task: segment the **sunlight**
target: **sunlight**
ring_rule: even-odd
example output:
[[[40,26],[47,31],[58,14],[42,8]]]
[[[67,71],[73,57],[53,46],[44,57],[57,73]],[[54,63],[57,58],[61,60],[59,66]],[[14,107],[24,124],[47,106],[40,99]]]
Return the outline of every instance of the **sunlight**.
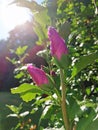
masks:
[[[2,16],[4,24],[6,27],[14,28],[16,25],[20,25],[24,23],[29,19],[30,19],[30,12],[25,8],[19,7],[15,5],[8,5],[4,4],[2,7]]]

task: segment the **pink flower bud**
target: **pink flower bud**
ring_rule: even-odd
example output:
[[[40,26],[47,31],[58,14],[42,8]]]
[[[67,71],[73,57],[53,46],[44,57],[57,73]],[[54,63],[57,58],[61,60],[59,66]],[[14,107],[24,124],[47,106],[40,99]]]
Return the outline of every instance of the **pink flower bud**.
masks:
[[[33,66],[30,64],[29,64],[27,68],[28,71],[35,83],[39,86],[46,84],[48,84],[48,82],[49,82],[45,72],[42,70]]]
[[[50,46],[51,55],[59,60],[62,58],[62,55],[67,54],[68,54],[68,49],[63,38],[61,37],[60,36],[54,27],[49,27],[48,30],[48,36],[51,43]]]
[[[50,71],[50,75],[52,76],[56,76],[56,75],[55,71]]]

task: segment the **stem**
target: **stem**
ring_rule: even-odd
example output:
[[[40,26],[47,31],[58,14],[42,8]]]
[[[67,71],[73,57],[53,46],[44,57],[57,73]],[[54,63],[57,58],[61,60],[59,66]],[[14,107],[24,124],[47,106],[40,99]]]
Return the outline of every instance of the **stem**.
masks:
[[[72,130],[76,130],[76,125],[74,125]]]
[[[55,88],[54,87],[55,91],[55,92],[59,100],[59,104],[61,101],[61,97],[57,89]]]
[[[62,69],[60,69],[60,73],[61,87],[62,88],[61,91],[62,95],[61,104],[62,113],[64,122],[64,127],[65,125],[66,130],[70,130],[69,121],[67,115],[66,101],[66,86],[64,82],[64,74]]]

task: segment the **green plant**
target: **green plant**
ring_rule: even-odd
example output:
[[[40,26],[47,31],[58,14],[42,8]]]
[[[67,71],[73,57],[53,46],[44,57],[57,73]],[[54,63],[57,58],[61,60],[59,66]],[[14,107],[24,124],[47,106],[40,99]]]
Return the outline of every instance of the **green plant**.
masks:
[[[97,52],[98,47],[97,42],[98,36],[97,34],[98,30],[95,26],[98,22],[97,14],[94,12],[97,7],[98,2],[85,0],[87,1],[78,0],[72,1],[74,0],[67,1],[63,0],[53,1],[53,3],[49,0],[42,4],[47,6],[38,5],[35,1],[29,2],[31,1],[14,1],[21,4],[21,6],[25,6],[29,8],[34,14],[34,27],[35,31],[39,38],[38,43],[44,43],[45,51],[38,53],[45,58],[48,62],[48,66],[42,66],[43,70],[48,77],[49,83],[41,84],[39,85],[36,79],[37,76],[34,77],[34,73],[30,73],[32,77],[35,82],[31,83],[26,82],[21,84],[19,87],[11,89],[12,94],[19,94],[22,99],[27,102],[32,101],[32,110],[28,112],[31,114],[35,114],[40,111],[42,112],[38,115],[39,119],[36,123],[38,130],[42,130],[48,127],[51,128],[60,128],[64,126],[66,130],[85,130],[90,129],[97,130],[98,116],[97,118],[98,111],[97,109],[98,105],[97,100],[98,86],[97,88],[98,82],[98,78],[97,74],[98,70],[97,66],[98,64],[98,50]],[[47,36],[47,26],[51,26],[49,25],[55,26],[58,30],[61,36],[57,35],[57,38],[54,34],[47,40],[49,32]],[[65,49],[62,53],[62,44],[59,46],[64,39],[65,39],[69,49],[67,53],[65,53]],[[26,81],[31,81],[29,77],[27,71],[26,73],[27,77]],[[58,43],[58,46],[53,47],[52,42]],[[52,7],[55,11],[52,15],[51,11]],[[52,46],[51,49],[47,46]],[[60,51],[56,51],[59,49],[57,48],[61,49]],[[49,54],[52,49],[51,55]],[[40,12],[39,14],[34,12]],[[50,45],[49,41],[50,39],[51,45]],[[30,72],[33,72],[32,68]],[[61,38],[62,40],[58,40]]]

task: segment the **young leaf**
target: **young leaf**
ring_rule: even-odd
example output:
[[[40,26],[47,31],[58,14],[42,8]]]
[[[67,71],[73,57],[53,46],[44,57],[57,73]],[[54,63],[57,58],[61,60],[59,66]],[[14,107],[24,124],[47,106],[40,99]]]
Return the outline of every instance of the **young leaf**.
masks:
[[[26,46],[22,46],[24,47],[19,46],[16,51],[15,53],[19,56],[23,55],[28,47]]]
[[[22,108],[22,102],[18,107],[14,105],[6,105],[10,110],[16,114],[20,114],[19,113]]]
[[[19,79],[23,77],[24,75],[24,73],[22,72],[18,73],[20,74],[15,75],[15,78]]]

